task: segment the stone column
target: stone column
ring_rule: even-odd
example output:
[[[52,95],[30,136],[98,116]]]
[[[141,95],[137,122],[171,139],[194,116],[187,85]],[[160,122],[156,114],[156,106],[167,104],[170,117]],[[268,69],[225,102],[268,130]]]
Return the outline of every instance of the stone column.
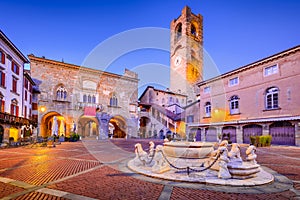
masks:
[[[238,125],[236,128],[236,137],[237,143],[243,143],[243,129],[241,125]]]
[[[205,128],[201,128],[201,141],[206,141],[205,134]]]
[[[263,129],[262,130],[262,135],[269,135],[270,131],[269,130],[269,124],[265,123],[266,124],[262,124]]]
[[[296,146],[300,146],[300,121],[296,121],[295,124],[295,144]]]
[[[99,128],[99,135],[98,139],[101,140],[108,139],[109,127],[108,129],[109,125],[108,127],[109,119],[110,119],[109,115],[105,113],[100,113],[100,112],[96,114],[97,120],[98,118]]]

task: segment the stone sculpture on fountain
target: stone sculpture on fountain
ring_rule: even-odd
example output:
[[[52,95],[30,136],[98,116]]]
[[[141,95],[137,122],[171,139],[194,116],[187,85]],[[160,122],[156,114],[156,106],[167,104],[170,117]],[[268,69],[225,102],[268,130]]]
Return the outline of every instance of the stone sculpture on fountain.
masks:
[[[257,156],[255,153],[256,149],[257,148],[253,145],[251,145],[247,148],[246,153],[247,157],[246,160],[251,163],[253,164],[257,164],[256,160]]]
[[[170,180],[207,183],[231,185],[260,185],[269,183],[273,181],[274,177],[260,168],[260,166],[256,162],[255,146],[249,146],[246,151],[247,156],[245,161],[242,160],[241,155],[240,145],[235,143],[231,144],[231,149],[228,153],[228,140],[223,140],[215,151],[213,147],[216,143],[202,142],[186,142],[182,141],[178,142],[166,142],[162,145],[159,145],[155,148],[154,142],[149,142],[149,152],[144,151],[141,144],[137,143],[135,146],[135,159],[128,161],[128,167],[134,171],[149,176]]]
[[[225,140],[221,142],[218,149],[218,154],[220,155],[218,163],[219,167],[218,178],[226,179],[231,178],[231,173],[230,175],[229,171],[227,167],[228,162],[229,164],[228,150],[227,148],[228,142],[229,141]]]

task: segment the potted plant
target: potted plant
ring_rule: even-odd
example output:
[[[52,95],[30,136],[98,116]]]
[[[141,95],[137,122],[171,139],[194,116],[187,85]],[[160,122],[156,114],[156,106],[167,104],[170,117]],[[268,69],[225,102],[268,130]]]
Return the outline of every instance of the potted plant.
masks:
[[[47,139],[47,147],[55,147],[55,136],[49,136]]]

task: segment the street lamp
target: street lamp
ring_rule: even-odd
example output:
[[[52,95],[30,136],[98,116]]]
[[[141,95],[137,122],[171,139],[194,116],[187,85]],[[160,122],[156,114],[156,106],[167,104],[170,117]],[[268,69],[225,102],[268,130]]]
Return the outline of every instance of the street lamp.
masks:
[[[43,114],[46,110],[46,107],[44,106],[40,106],[40,110]]]
[[[41,125],[41,118],[40,113],[45,113],[46,111],[47,110],[45,105],[42,105],[38,107],[38,120],[37,135],[37,140],[38,138]]]

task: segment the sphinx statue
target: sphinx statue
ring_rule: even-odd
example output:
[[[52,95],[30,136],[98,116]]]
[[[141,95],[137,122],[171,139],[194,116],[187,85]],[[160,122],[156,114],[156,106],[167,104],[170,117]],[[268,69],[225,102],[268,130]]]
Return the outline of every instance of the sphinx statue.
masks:
[[[169,164],[168,163],[165,159],[163,155],[163,147],[162,145],[158,145],[155,150],[155,154],[153,159],[154,163],[154,164],[151,169],[153,173],[159,173],[157,174],[163,173],[170,170],[171,169]]]
[[[257,156],[255,153],[256,149],[257,148],[253,145],[251,145],[247,148],[246,152],[246,156],[247,154],[246,160],[252,164],[257,164],[256,160]]]
[[[220,154],[219,162],[218,163],[219,167],[218,178],[224,179],[228,179],[231,178],[231,174],[230,174],[228,169],[227,166],[228,162],[230,161],[228,155],[228,150],[227,148],[228,142],[227,140],[223,140],[220,144],[218,149],[218,153]]]
[[[232,165],[242,165],[242,161],[243,163],[240,152],[240,148],[239,144],[235,143],[233,143],[230,151],[228,154],[228,156],[230,160],[229,164]]]
[[[136,157],[134,159],[134,164],[137,166],[141,166],[142,164],[144,167],[147,162],[148,160],[148,155],[143,149],[141,144],[140,143],[136,143],[138,144],[135,144],[135,151]]]

